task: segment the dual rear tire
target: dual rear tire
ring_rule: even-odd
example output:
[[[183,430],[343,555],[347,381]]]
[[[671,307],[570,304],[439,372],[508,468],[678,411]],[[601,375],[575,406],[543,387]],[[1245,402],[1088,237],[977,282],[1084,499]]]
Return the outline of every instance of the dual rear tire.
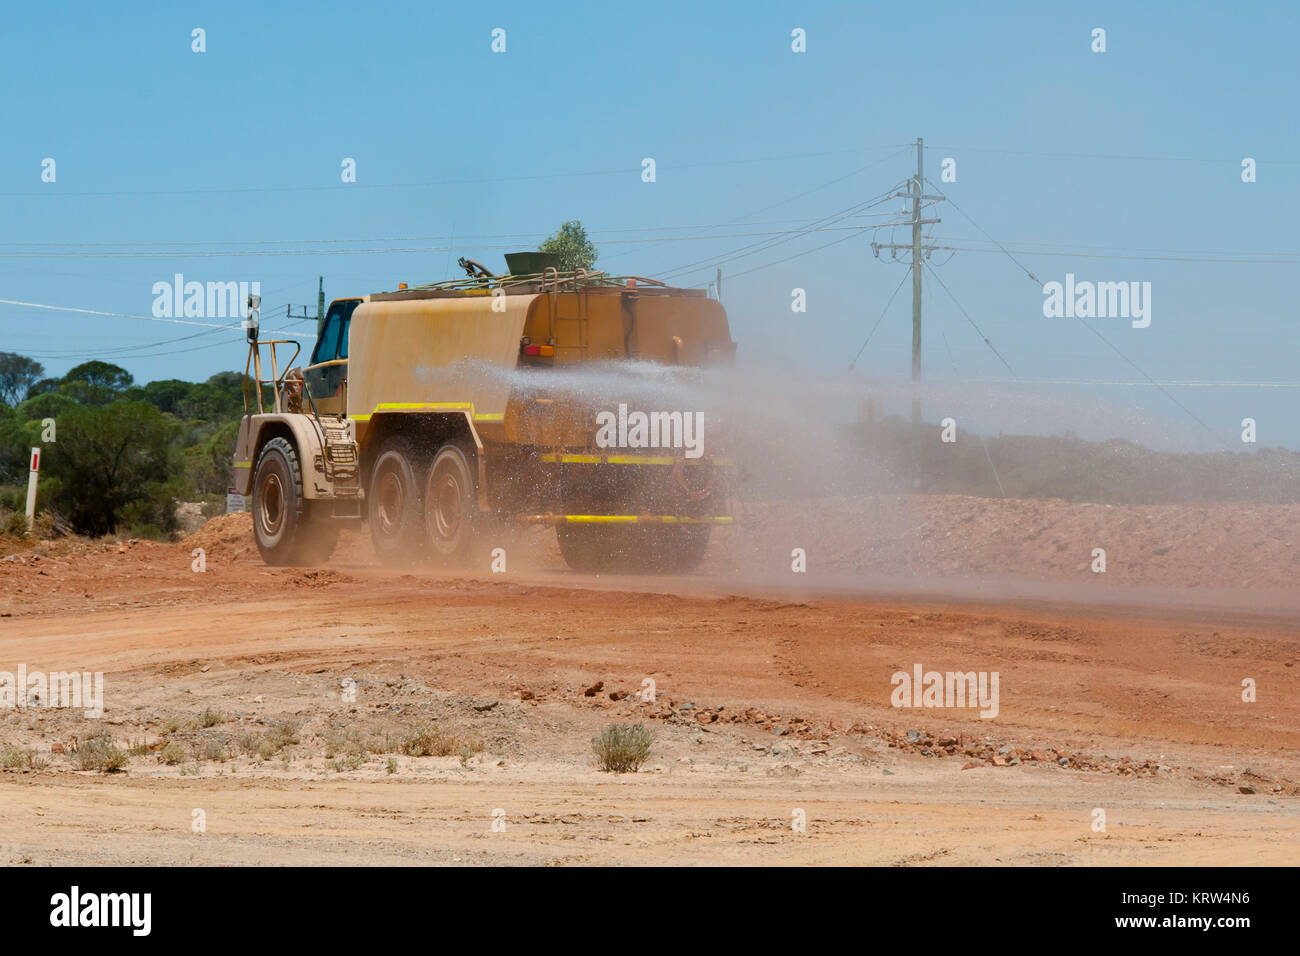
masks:
[[[439,564],[457,564],[467,562],[472,549],[477,521],[476,487],[469,454],[457,443],[445,443],[430,460],[407,438],[395,436],[384,442],[373,464],[368,493],[370,531],[375,552],[380,561],[393,567],[414,564],[432,558]]]
[[[562,524],[557,527],[557,538],[562,555],[572,570],[593,573],[684,573],[694,570],[702,561],[709,541],[711,529],[708,525],[681,525],[671,526],[634,524],[630,525],[595,523],[591,524]]]

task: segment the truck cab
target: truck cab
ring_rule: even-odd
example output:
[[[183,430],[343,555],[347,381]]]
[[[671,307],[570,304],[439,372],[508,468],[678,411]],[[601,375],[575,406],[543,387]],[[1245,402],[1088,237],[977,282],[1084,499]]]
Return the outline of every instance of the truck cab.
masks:
[[[319,413],[344,414],[346,407],[346,389],[349,328],[353,312],[363,299],[356,298],[333,301],[318,331],[318,337],[312,352],[309,365],[303,372],[304,381]]]

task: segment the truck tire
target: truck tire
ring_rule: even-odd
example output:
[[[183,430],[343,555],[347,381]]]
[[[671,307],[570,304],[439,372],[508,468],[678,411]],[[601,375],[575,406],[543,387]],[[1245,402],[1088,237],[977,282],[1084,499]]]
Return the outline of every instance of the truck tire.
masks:
[[[282,436],[267,441],[259,456],[253,479],[252,512],[255,539],[262,558],[268,565],[283,566],[323,563],[329,558],[337,541],[338,528],[330,518],[314,513],[319,504],[304,499],[300,462],[294,445]]]
[[[707,524],[646,529],[651,533],[647,556],[651,570],[667,573],[687,573],[695,570],[703,560],[710,539],[712,528]]]
[[[572,570],[593,573],[684,573],[694,570],[703,559],[712,529],[708,526],[662,526],[591,524],[562,524],[557,527],[557,537],[562,555]]]
[[[432,557],[441,564],[463,563],[470,557],[476,537],[477,511],[475,482],[469,456],[461,446],[449,442],[439,449],[429,470],[423,494],[425,535]]]
[[[394,436],[384,442],[374,463],[367,491],[369,524],[374,551],[381,562],[393,566],[401,566],[418,562],[426,553],[420,495],[422,489],[421,474],[423,470],[421,457],[416,453],[413,443],[404,437]]]

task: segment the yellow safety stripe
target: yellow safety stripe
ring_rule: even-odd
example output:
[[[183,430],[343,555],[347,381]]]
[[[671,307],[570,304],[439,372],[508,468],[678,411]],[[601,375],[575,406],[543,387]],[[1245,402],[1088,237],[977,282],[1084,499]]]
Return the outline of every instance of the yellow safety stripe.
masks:
[[[601,463],[603,456],[597,455],[583,455],[579,454],[571,455],[563,455],[549,454],[540,456],[540,460],[544,462],[583,463]]]
[[[533,515],[523,519],[530,522],[541,522],[587,524],[624,524],[647,523],[672,524],[733,524],[733,518],[725,516],[697,518],[666,515]]]
[[[252,461],[236,461],[233,466],[236,468],[252,468]]]
[[[476,413],[473,402],[398,403],[379,403],[372,413],[351,416],[358,421],[368,421],[377,413],[384,411],[469,411],[474,421],[491,422],[500,422],[504,420],[504,413]]]
[[[572,464],[577,463],[600,464],[604,463],[615,464],[650,465],[670,466],[676,463],[676,458],[668,456],[604,455],[582,454],[564,454],[548,453],[539,456],[538,460],[544,463],[553,463]],[[730,466],[733,462],[728,458],[713,458],[712,463],[719,466]]]

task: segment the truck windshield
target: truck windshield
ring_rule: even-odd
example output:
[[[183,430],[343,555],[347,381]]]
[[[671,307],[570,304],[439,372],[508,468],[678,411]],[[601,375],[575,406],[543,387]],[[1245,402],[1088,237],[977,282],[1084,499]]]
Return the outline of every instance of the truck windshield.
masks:
[[[312,364],[324,361],[328,361],[338,357],[338,348],[341,328],[343,321],[342,317],[339,313],[335,312],[329,315],[312,357]]]

